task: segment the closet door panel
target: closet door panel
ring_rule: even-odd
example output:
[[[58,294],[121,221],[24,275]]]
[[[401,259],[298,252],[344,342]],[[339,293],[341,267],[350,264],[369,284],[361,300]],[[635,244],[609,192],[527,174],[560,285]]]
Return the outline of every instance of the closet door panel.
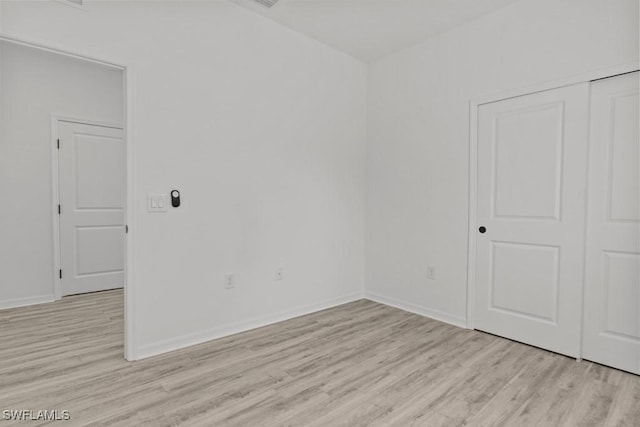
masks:
[[[478,230],[476,258],[475,327],[481,330],[575,357],[579,357],[584,249],[585,193],[588,146],[589,85],[585,83],[484,104],[478,108],[478,224],[487,230]]]
[[[583,353],[583,358],[624,370],[640,374],[640,174],[639,95],[638,72],[593,82],[591,89],[591,100],[589,182],[588,200]]]

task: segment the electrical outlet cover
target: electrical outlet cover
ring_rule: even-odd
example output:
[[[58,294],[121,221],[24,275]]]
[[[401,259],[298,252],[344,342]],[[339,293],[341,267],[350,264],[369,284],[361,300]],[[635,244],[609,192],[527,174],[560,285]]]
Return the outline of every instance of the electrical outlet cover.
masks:
[[[225,287],[226,289],[230,289],[235,287],[235,281],[234,276],[231,272],[230,274],[225,274]]]

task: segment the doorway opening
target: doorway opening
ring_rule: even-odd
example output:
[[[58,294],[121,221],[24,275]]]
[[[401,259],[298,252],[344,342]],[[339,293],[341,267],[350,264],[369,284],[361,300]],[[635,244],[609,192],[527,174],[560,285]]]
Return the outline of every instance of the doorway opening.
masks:
[[[127,67],[0,36],[1,139],[2,177],[12,203],[1,231],[6,238],[0,247],[6,262],[6,286],[0,287],[0,310],[45,303],[61,304],[69,295],[86,294],[85,300],[96,292],[109,291],[120,298],[124,322],[122,339],[127,360],[136,359],[130,342],[132,337],[130,289],[131,242],[127,235],[132,217],[132,151],[127,135]]]

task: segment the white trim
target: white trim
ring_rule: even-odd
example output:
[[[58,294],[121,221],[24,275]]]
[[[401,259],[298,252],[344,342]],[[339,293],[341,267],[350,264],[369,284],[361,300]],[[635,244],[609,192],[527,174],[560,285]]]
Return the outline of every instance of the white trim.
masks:
[[[118,129],[123,130],[123,126],[121,123],[117,123],[98,120],[86,118],[76,117],[68,115],[54,113],[51,114],[52,118],[58,121],[89,125],[92,126],[97,126]]]
[[[582,277],[580,292],[580,303],[578,309],[580,313],[579,334],[578,356],[576,358],[577,362],[582,361],[584,342],[584,330],[586,279],[587,277],[587,247],[589,236],[589,207],[590,185],[589,185],[591,169],[593,147],[592,136],[592,82],[587,87],[588,94],[587,119],[587,147],[586,164],[584,180],[585,185],[584,190],[583,243],[582,252],[582,269],[581,273]]]
[[[62,268],[60,250],[60,217],[58,213],[58,206],[60,202],[59,173],[59,151],[57,148],[57,142],[59,135],[58,131],[60,122],[73,123],[87,125],[119,129],[123,129],[122,125],[114,123],[97,120],[73,117],[69,115],[51,113],[51,158],[52,164],[51,171],[52,193],[52,220],[53,242],[53,294],[56,300],[62,299],[62,281],[57,272]],[[125,213],[128,207],[125,204]],[[125,147],[127,146],[125,138]]]
[[[124,277],[125,284],[124,289],[125,299],[124,316],[125,332],[124,353],[127,360],[137,360],[138,344],[134,317],[135,311],[134,286],[135,282],[134,275],[137,257],[134,238],[138,223],[137,207],[136,202],[138,197],[137,184],[136,150],[134,134],[134,110],[136,90],[134,69],[130,66],[123,69],[123,77],[125,97],[124,102],[124,116],[125,120],[124,137],[126,144],[126,198],[126,205],[125,218],[128,229],[126,236],[125,254],[126,258]]]
[[[636,71],[640,69],[640,61],[635,61],[615,66],[591,71],[557,80],[545,82],[521,88],[514,89],[490,95],[486,95],[473,98],[469,101],[469,216],[468,232],[467,289],[467,314],[466,327],[474,330],[475,322],[475,274],[476,270],[477,212],[477,123],[478,109],[480,105],[529,94],[592,81],[617,75]]]
[[[16,44],[27,47],[44,51],[55,54],[61,55],[75,59],[81,60],[87,62],[91,62],[100,65],[120,70],[124,70],[128,67],[120,65],[113,62],[105,61],[88,55],[78,54],[69,51],[62,48],[52,47],[43,45],[38,42],[34,42],[4,34],[0,34],[0,41],[3,41]]]
[[[146,358],[210,341],[231,335],[251,330],[334,307],[362,299],[363,296],[361,292],[355,292],[343,296],[326,300],[316,303],[302,306],[292,309],[282,311],[268,315],[215,327],[188,334],[178,337],[160,341],[146,345],[140,346],[138,354],[138,359]]]
[[[466,329],[466,320],[464,317],[455,315],[434,309],[397,299],[370,292],[365,292],[365,299],[393,307],[429,318]]]
[[[43,295],[31,297],[19,298],[3,300],[0,301],[0,310],[32,305],[52,302],[56,299],[52,293],[48,295]]]
[[[471,99],[471,103],[479,105],[529,94],[591,81],[604,78],[635,71],[640,69],[640,60],[601,69],[595,70],[555,80],[540,83],[520,88],[511,89],[497,93],[479,96]]]
[[[476,236],[477,220],[477,127],[478,104],[471,101],[469,109],[469,136],[470,140],[469,147],[469,165],[468,163],[469,177],[468,235],[467,268],[467,310],[466,327],[469,329],[474,329],[475,310],[475,284],[476,262],[477,234]]]
[[[59,153],[57,148],[58,130],[58,120],[54,114],[51,114],[51,170],[52,212],[51,218],[52,220],[52,244],[53,262],[52,271],[53,285],[52,287],[55,300],[62,299],[62,287],[61,280],[57,272],[61,268],[60,245],[60,227],[58,210],[57,206],[60,202],[59,185]]]
[[[130,233],[137,228],[137,211],[135,202],[137,195],[137,180],[135,162],[134,115],[134,107],[136,87],[133,67],[123,64],[127,61],[107,61],[87,55],[74,53],[62,47],[56,46],[46,46],[39,42],[24,39],[0,33],[0,40],[25,46],[117,69],[123,71],[124,111],[124,138],[126,142],[127,164],[126,189],[127,193],[126,222],[129,227],[129,232],[126,236],[126,244],[125,281],[124,285],[125,303],[124,324],[125,322],[124,357],[128,360],[137,360],[137,344],[135,332],[134,315],[135,311],[134,292],[135,281],[134,270],[136,258],[134,236]]]
[[[84,0],[81,0],[81,3],[77,3],[70,0],[53,0],[59,3],[73,8],[79,10],[86,11]]]

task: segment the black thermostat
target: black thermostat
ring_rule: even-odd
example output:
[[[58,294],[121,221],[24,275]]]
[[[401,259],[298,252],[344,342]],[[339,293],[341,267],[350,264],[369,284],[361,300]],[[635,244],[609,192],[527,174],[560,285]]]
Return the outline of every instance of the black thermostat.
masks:
[[[172,207],[176,208],[180,206],[180,192],[177,190],[172,190],[171,193],[171,201]]]

